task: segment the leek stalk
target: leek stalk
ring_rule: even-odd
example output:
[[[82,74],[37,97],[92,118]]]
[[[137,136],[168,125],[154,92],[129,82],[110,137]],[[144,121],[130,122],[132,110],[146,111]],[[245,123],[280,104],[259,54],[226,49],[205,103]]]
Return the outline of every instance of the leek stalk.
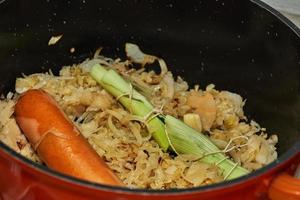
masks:
[[[180,154],[191,154],[199,156],[199,160],[206,163],[218,165],[218,166],[223,172],[224,177],[227,179],[233,179],[245,174],[250,173],[244,167],[239,166],[228,158],[226,156],[217,146],[212,143],[208,137],[198,132],[184,123],[180,120],[173,117],[168,114],[165,118],[165,123],[166,131],[171,142],[171,144],[175,151]]]
[[[146,117],[149,113],[153,111],[154,108],[148,100],[130,86],[130,84],[123,79],[118,73],[111,69],[106,70],[106,69],[98,64],[93,66],[90,72],[91,75],[102,87],[119,100],[120,103],[134,114],[142,118]],[[145,119],[149,133],[150,133],[162,149],[165,151],[169,148],[169,142],[165,132],[164,125],[162,121],[157,117],[148,120]]]

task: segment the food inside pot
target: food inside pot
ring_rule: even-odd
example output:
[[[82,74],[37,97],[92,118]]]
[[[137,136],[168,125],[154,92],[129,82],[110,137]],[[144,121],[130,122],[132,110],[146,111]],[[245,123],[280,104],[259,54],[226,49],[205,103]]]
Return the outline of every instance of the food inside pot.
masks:
[[[277,158],[276,145],[278,139],[275,134],[267,134],[266,130],[253,120],[246,118],[243,109],[246,101],[238,94],[227,91],[219,91],[212,83],[204,88],[197,85],[189,87],[182,77],[176,77],[169,71],[165,62],[155,56],[144,54],[136,45],[127,43],[125,48],[129,60],[114,59],[103,57],[98,50],[92,59],[88,59],[81,63],[63,67],[57,76],[51,72],[26,75],[16,79],[15,92],[8,93],[0,102],[0,140],[20,154],[37,163],[44,164],[44,157],[35,152],[48,136],[42,137],[37,146],[33,144],[24,130],[14,113],[15,106],[24,94],[34,89],[38,89],[50,95],[99,156],[104,160],[114,174],[127,186],[133,188],[165,189],[174,188],[187,188],[215,183],[245,175],[268,164]],[[146,68],[153,63],[160,65],[162,71],[158,73]],[[52,134],[60,140],[69,140],[58,134]],[[51,153],[59,155],[60,151]]]

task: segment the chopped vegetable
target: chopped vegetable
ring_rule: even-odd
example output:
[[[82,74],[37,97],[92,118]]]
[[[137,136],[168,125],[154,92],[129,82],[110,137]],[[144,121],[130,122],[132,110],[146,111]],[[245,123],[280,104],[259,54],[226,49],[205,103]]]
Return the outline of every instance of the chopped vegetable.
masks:
[[[128,43],[126,43],[125,46],[125,50],[128,58],[132,60],[133,62],[141,64],[144,66],[145,64],[149,64],[154,63],[157,58],[154,56],[146,54],[144,54],[136,44]]]
[[[200,116],[202,124],[204,130],[209,130],[213,124],[214,121],[216,117],[217,109],[216,104],[214,98],[211,94],[207,92],[202,95],[198,92],[196,91],[192,91],[189,96],[187,102],[188,105],[195,109],[195,112]]]
[[[165,73],[162,80],[163,86],[165,86],[166,87],[165,92],[162,93],[162,97],[163,96],[169,99],[172,99],[174,95],[174,80],[172,74],[170,72],[166,72],[168,73]]]
[[[56,44],[62,37],[64,35],[60,34],[62,35],[53,36],[51,37],[48,43],[48,46]]]
[[[184,116],[184,123],[185,123],[196,130],[200,132],[202,131],[202,125],[200,117],[198,114],[190,113],[186,114]]]
[[[164,60],[155,56],[146,54],[141,51],[139,47],[135,44],[130,43],[126,43],[125,48],[126,54],[127,56],[132,62],[140,64],[141,64],[143,68],[146,64],[151,64],[155,62],[156,61],[158,61],[159,64],[161,69],[161,75],[163,75],[168,72],[167,66]]]
[[[70,49],[70,53],[74,53],[75,52],[75,48],[73,47],[71,48]]]

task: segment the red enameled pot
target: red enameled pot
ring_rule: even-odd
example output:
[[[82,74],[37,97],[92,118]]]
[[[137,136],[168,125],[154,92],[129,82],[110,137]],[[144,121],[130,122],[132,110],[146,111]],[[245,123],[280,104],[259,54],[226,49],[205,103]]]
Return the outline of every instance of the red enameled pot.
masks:
[[[79,62],[92,55],[95,50],[101,46],[105,55],[124,58],[123,48],[126,41],[138,44],[144,51],[163,57],[174,74],[182,76],[191,84],[199,83],[202,87],[210,83],[215,83],[217,88],[229,90],[240,94],[247,99],[245,111],[249,119],[255,119],[271,133],[275,133],[279,135],[278,159],[260,170],[238,179],[208,186],[188,189],[175,189],[166,191],[120,188],[96,184],[76,179],[53,171],[43,166],[38,165],[17,154],[0,141],[0,199],[8,200],[101,199],[173,199],[197,199],[206,200],[219,199],[226,200],[251,199],[300,200],[300,181],[292,177],[293,171],[300,161],[300,123],[299,119],[300,107],[300,32],[298,28],[278,12],[258,0],[185,0],[127,0],[95,1],[83,0],[79,1],[41,0],[9,0],[0,2],[0,92],[4,94],[13,89],[15,78],[23,73],[27,74],[52,70],[57,73],[61,66]],[[52,47],[47,44],[50,36],[64,34],[60,42]],[[73,53],[69,53],[72,47],[77,50]]]

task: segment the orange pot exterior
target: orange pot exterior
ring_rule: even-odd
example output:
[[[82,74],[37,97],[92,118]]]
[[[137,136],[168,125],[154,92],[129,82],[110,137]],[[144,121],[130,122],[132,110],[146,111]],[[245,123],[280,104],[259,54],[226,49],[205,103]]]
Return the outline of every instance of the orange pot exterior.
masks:
[[[267,194],[268,186],[271,181],[277,174],[286,169],[293,163],[298,162],[300,154],[297,156],[285,163],[281,164],[260,176],[256,178],[252,178],[237,184],[211,189],[199,190],[195,190],[188,192],[164,193],[151,193],[133,192],[115,189],[103,188],[83,185],[63,178],[60,178],[33,166],[30,166],[23,161],[16,158],[1,150],[0,153],[0,188],[1,200],[37,200],[41,199],[46,200],[58,200],[62,199],[67,200],[84,200],[88,199],[92,200],[101,199],[115,200],[119,199],[148,200],[159,200],[163,199],[176,200],[182,199],[195,200],[212,200],[216,199],[229,200],[237,200],[241,199],[246,200],[251,200],[255,199],[260,200],[267,199]]]
[[[281,174],[277,177],[276,177],[272,183],[268,193],[271,200],[298,200],[300,199],[300,179],[295,178],[286,173],[282,174]]]

